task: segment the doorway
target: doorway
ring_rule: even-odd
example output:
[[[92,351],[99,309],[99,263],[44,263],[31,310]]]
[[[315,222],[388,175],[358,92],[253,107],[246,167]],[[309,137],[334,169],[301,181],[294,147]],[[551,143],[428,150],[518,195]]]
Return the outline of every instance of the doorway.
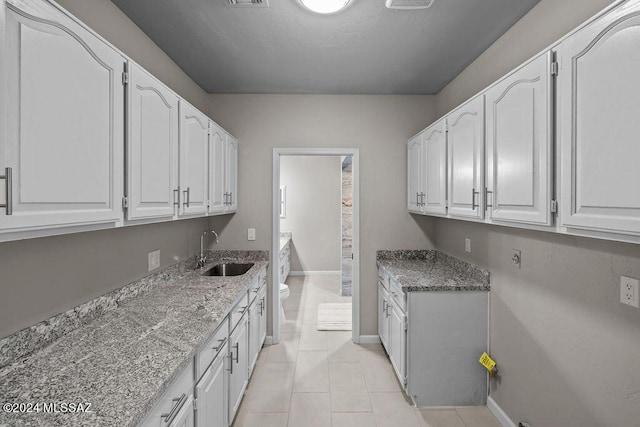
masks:
[[[338,260],[338,267],[341,278],[335,291],[341,295],[345,292],[351,292],[351,304],[352,342],[359,342],[359,208],[358,204],[359,187],[358,176],[359,154],[358,149],[347,149],[343,148],[329,149],[289,148],[274,148],[273,153],[273,197],[272,258],[274,265],[272,269],[272,340],[274,344],[280,342],[280,279],[281,269],[274,263],[278,263],[281,246],[281,220],[289,215],[290,209],[294,207],[295,200],[291,199],[293,189],[287,189],[281,182],[282,165],[294,156],[317,157],[333,157],[338,166],[339,213],[338,247],[334,250],[335,256]],[[299,268],[303,271],[300,260],[296,259],[291,269]],[[345,194],[345,189],[350,190],[350,194]],[[346,167],[348,176],[343,172]],[[292,243],[296,240],[293,234]]]

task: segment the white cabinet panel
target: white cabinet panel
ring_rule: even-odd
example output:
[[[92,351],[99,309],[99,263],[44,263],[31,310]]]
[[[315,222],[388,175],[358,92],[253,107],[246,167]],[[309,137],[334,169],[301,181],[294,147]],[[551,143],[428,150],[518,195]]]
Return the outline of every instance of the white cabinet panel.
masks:
[[[484,218],[484,204],[481,191],[484,187],[484,103],[483,96],[478,96],[460,107],[447,116],[448,136],[448,170],[449,178],[448,186],[449,214],[454,217],[473,218],[480,219]]]
[[[423,163],[424,167],[423,176],[424,181],[423,186],[423,211],[428,214],[446,215],[447,209],[447,147],[446,120],[442,119],[431,126],[424,132],[423,145]]]
[[[487,150],[487,184],[485,201],[488,205],[488,215],[494,220],[526,223],[540,225],[551,225],[552,219],[550,205],[552,194],[552,157],[552,105],[553,99],[551,71],[552,53],[547,52],[515,72],[494,86],[485,94],[486,106]]]
[[[226,144],[226,134],[215,122],[210,122],[209,155],[210,155],[209,168],[209,213],[214,214],[224,213],[226,206],[225,182],[226,168],[225,150]]]
[[[226,182],[225,186],[227,195],[227,202],[225,211],[229,213],[236,212],[237,210],[237,176],[238,154],[238,141],[230,135],[227,135],[225,153],[226,158],[225,162],[226,172]]]
[[[559,138],[561,157],[561,225],[565,227],[640,235],[640,193],[637,186],[640,181],[640,145],[637,140],[640,133],[640,79],[640,19],[638,2],[634,1],[619,7],[565,40],[557,51],[561,68],[558,77]]]
[[[248,344],[248,323],[247,316],[244,315],[229,338],[230,347],[229,360],[229,389],[228,418],[229,422],[232,422],[239,407],[248,381],[248,362],[249,357]]]
[[[0,214],[0,230],[15,231],[87,224],[114,223],[122,219],[124,123],[123,57],[58,10],[44,2],[35,4],[15,1],[6,3],[6,68],[8,81],[6,86],[7,118],[7,140],[0,145],[0,166],[13,168],[12,215]]]
[[[407,204],[409,212],[418,213],[423,213],[422,207],[423,179],[422,175],[423,167],[422,142],[422,133],[408,141],[407,151],[408,155],[407,164]]]
[[[248,313],[249,319],[249,354],[248,358],[249,362],[249,375],[252,373],[258,358],[261,349],[260,336],[260,327],[261,313],[262,313],[260,300],[256,297],[250,305]]]
[[[266,270],[264,274],[260,277],[264,282],[262,286],[258,297],[260,305],[260,321],[259,334],[258,345],[259,351],[261,350],[266,338],[267,330],[267,297],[266,274]]]
[[[206,116],[186,102],[181,100],[180,105],[180,193],[180,215],[187,215],[206,214],[208,209],[208,166],[209,162],[208,151],[208,138],[209,120]]]
[[[396,304],[392,301],[386,306],[389,313],[389,329],[388,350],[391,363],[403,387],[406,385],[406,337],[405,322],[406,318],[404,314]]]
[[[389,353],[389,345],[388,341],[389,333],[389,312],[390,308],[389,303],[389,297],[388,293],[380,283],[378,289],[378,327],[379,335],[381,342],[387,351]]]
[[[129,69],[128,100],[127,183],[129,203],[127,219],[137,219],[171,217],[174,215],[174,201],[177,202],[178,170],[178,128],[179,122],[178,97],[161,83],[135,64],[130,63]]]
[[[196,425],[200,427],[204,426],[211,427],[227,427],[227,396],[228,398],[225,370],[225,356],[227,352],[227,345],[225,344],[196,387],[195,390],[197,400],[196,421]]]

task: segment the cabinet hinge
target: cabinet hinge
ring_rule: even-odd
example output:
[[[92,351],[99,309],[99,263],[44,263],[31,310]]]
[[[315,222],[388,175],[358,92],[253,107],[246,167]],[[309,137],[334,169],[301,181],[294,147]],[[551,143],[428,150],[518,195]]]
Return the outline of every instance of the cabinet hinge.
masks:
[[[123,197],[122,200],[122,207],[123,209],[127,209],[129,206],[129,202],[128,197]]]
[[[407,379],[406,375],[403,379],[403,385],[406,389],[407,383]]]
[[[123,71],[122,76],[122,83],[123,85],[127,85],[129,82],[129,73],[127,71]]]
[[[558,64],[558,62],[557,61],[553,61],[552,63],[551,61],[551,68],[550,72],[552,76],[557,76],[559,71]]]
[[[557,213],[558,211],[558,207],[557,200],[553,199],[552,201],[551,199],[551,213]]]
[[[407,331],[408,329],[408,323],[405,319],[404,324],[404,330]]]

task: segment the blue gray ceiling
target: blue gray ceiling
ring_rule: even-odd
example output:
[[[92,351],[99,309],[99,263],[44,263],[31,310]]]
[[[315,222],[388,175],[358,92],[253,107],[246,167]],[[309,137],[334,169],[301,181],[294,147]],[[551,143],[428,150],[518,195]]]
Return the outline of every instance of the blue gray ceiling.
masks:
[[[430,8],[421,10],[393,10],[385,8],[385,0],[353,0],[347,9],[335,15],[315,15],[302,8],[296,0],[270,0],[268,8],[233,8],[228,6],[228,0],[111,0],[127,15],[194,80],[208,93],[300,93],[363,94],[436,94],[540,0],[436,0]]]

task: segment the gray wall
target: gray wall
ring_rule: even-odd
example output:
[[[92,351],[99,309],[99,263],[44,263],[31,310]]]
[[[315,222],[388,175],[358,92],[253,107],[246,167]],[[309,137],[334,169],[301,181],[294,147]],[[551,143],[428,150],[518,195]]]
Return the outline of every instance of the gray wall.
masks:
[[[292,231],[291,270],[295,272],[306,271],[340,271],[341,267],[342,232],[341,225],[341,209],[342,179],[341,158],[337,156],[330,157],[320,156],[282,156],[281,161],[281,185],[286,186],[286,217],[280,220],[281,231]]]
[[[533,426],[636,426],[640,417],[640,310],[619,304],[619,278],[621,274],[640,277],[640,246],[443,219],[438,219],[436,244],[439,249],[487,268],[491,271],[490,346],[500,369],[499,375],[491,384],[491,395],[514,421],[526,420]],[[539,4],[438,95],[438,114],[442,115],[563,35],[611,2],[607,0],[542,0]],[[522,270],[514,269],[509,262],[512,248],[522,250]],[[472,238],[472,254],[464,253],[464,237]]]
[[[272,234],[272,160],[274,147],[347,147],[360,149],[360,259],[361,294],[360,305],[361,335],[377,335],[377,279],[375,253],[377,249],[431,248],[434,234],[434,220],[428,217],[414,218],[406,212],[406,140],[435,118],[434,97],[428,96],[286,95],[211,95],[209,111],[219,124],[239,138],[239,187],[238,194],[239,212],[226,223],[224,219],[212,218],[211,227],[223,230],[220,241],[220,247],[270,250]],[[256,228],[257,240],[249,243],[246,238],[248,227]]]
[[[161,248],[161,264],[165,267],[199,250],[199,235],[206,227],[208,219],[194,219],[162,224],[132,227],[4,243],[0,243],[0,290],[4,293],[0,299],[0,338],[8,335],[124,285],[147,274],[147,252]],[[208,105],[208,95],[187,76],[183,71],[116,7],[108,0],[59,0],[60,4],[171,87],[179,94],[206,112]]]

